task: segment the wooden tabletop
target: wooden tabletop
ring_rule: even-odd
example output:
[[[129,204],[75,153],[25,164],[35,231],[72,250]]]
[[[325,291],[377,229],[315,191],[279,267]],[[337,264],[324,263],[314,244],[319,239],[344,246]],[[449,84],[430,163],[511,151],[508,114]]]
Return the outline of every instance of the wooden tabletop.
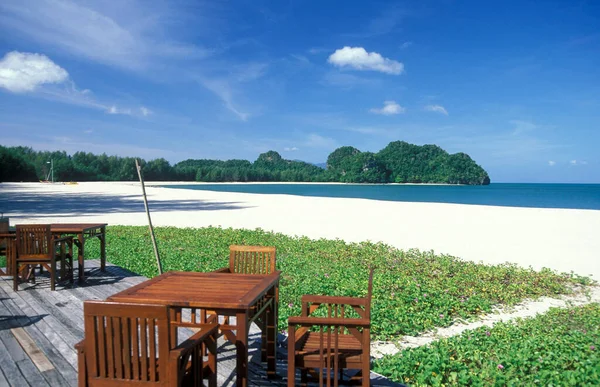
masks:
[[[248,309],[260,298],[279,281],[280,270],[268,275],[249,275],[226,273],[219,273],[179,272],[171,271],[132,287],[109,297],[109,301],[156,304],[183,307],[218,309]]]
[[[82,232],[88,229],[93,229],[97,228],[106,227],[108,223],[56,223],[51,225],[51,231],[54,232],[71,233],[75,233]]]

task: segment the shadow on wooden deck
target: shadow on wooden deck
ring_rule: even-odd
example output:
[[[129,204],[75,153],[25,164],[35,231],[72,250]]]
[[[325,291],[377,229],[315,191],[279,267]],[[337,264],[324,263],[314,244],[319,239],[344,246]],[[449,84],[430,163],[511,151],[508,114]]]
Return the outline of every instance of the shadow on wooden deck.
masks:
[[[0,277],[0,386],[77,386],[77,356],[74,345],[84,337],[83,318],[83,301],[93,299],[103,300],[113,294],[146,280],[146,278],[114,265],[107,263],[107,272],[100,272],[98,260],[86,260],[86,282],[80,285],[76,282],[72,285],[68,283],[59,284],[54,292],[50,292],[48,276],[38,275],[36,285],[21,285],[18,292],[12,291],[12,277]],[[285,348],[279,346],[277,357],[277,373],[282,377],[277,379],[268,379],[266,375],[266,365],[260,362],[260,330],[253,324],[250,329],[249,362],[250,386],[287,386],[287,354]],[[235,372],[236,354],[234,345],[220,338],[218,357],[218,386],[235,386]],[[379,375],[371,373],[371,386],[403,386],[392,382]],[[186,335],[183,331],[180,339],[185,339]]]

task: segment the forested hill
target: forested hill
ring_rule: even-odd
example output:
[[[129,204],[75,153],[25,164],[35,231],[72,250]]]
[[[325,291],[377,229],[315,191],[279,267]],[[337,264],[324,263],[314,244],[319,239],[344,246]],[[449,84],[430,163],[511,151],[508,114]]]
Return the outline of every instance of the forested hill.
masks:
[[[491,182],[487,172],[464,153],[450,154],[435,144],[419,146],[396,140],[377,153],[363,152],[351,146],[340,147],[330,154],[325,168],[301,161],[283,159],[277,152],[271,151],[261,154],[256,161],[238,160],[186,160],[173,165],[161,158],[147,161],[140,159],[145,180],[158,181],[250,182],[254,181],[380,183],[432,183],[486,185]],[[27,147],[0,147],[0,181],[34,181],[46,179],[51,165],[47,162],[52,160],[55,181],[136,181],[135,158],[102,155],[80,152],[70,155],[65,152],[39,152]]]

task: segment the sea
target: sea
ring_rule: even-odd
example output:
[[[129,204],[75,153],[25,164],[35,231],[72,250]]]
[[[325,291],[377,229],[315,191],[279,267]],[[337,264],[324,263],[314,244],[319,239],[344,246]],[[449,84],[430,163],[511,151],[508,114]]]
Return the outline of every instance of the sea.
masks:
[[[242,183],[230,184],[226,183],[208,184],[172,185],[162,185],[169,188],[260,194],[282,194],[304,196],[346,198],[356,198],[391,201],[446,203],[519,207],[600,210],[600,184],[542,184],[520,183],[494,183],[484,186],[433,185],[359,184],[301,184],[290,184],[266,183],[262,184]]]

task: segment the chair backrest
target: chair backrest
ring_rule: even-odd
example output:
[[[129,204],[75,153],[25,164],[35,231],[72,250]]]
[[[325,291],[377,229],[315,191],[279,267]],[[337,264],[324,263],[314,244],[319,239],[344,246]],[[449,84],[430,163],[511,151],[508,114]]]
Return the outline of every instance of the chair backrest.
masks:
[[[118,385],[128,381],[136,383],[144,382],[157,385],[167,385],[169,380],[168,371],[169,352],[170,348],[168,307],[157,305],[130,304],[98,301],[85,301],[84,305],[85,347],[85,356],[88,382],[94,381],[103,385]]]
[[[245,274],[272,274],[276,269],[276,247],[254,246],[248,246],[232,245],[230,248],[230,270],[232,273]]]
[[[52,256],[53,252],[51,229],[50,224],[32,224],[30,225],[16,225],[16,253],[18,259],[48,259]]]

